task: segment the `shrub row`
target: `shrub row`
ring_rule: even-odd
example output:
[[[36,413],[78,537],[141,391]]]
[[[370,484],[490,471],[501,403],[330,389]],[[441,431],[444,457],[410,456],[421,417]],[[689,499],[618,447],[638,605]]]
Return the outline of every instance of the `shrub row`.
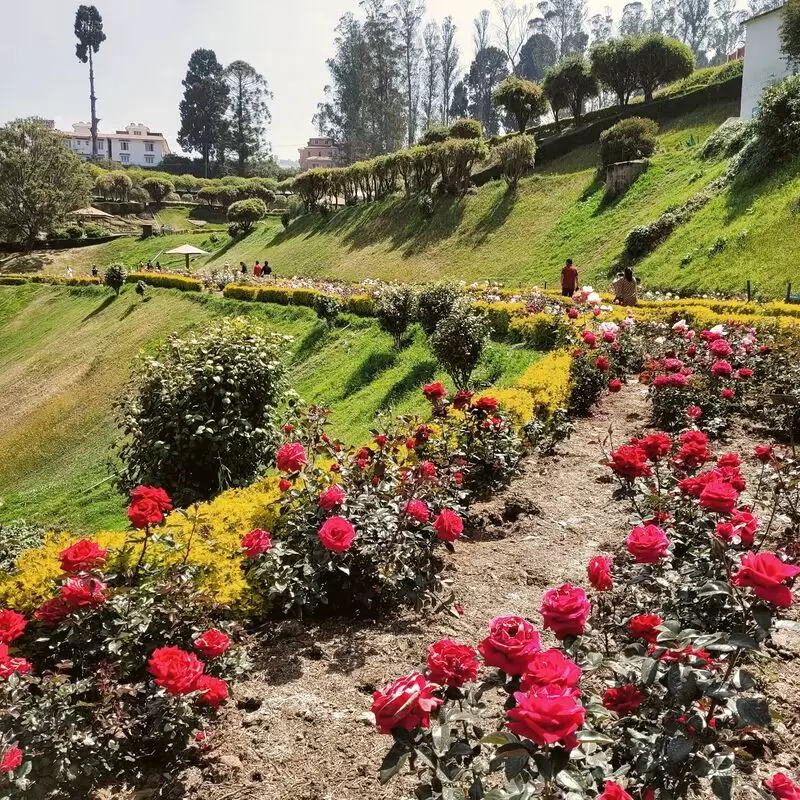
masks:
[[[100,277],[86,276],[75,276],[71,277],[50,275],[45,275],[8,274],[4,275],[0,275],[0,285],[19,285],[27,283],[74,286],[99,285],[101,281]]]
[[[125,279],[126,283],[136,283],[140,281],[151,286],[163,288],[173,288],[183,291],[201,292],[204,284],[198,279],[180,275],[146,272],[134,272],[127,275]]]
[[[265,287],[237,284],[228,284],[223,291],[223,297],[243,301],[273,303],[286,306],[291,305],[302,306],[313,308],[317,297],[326,294],[314,289],[293,289],[282,287]],[[368,295],[353,295],[343,300],[344,310],[361,317],[371,317],[375,315],[375,300]]]

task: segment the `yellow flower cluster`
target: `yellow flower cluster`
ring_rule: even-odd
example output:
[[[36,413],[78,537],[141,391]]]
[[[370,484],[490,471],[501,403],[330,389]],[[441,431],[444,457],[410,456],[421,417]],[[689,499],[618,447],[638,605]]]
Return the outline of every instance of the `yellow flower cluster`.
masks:
[[[490,303],[483,301],[477,301],[474,303],[476,310],[484,314],[487,318],[491,327],[493,335],[498,338],[505,338],[509,332],[510,325],[516,322],[516,317],[524,313],[526,309],[525,303],[519,302],[509,302],[503,301]]]
[[[228,490],[210,502],[199,504],[197,511],[173,512],[148,548],[145,562],[169,566],[178,565],[185,560],[200,571],[199,585],[223,604],[246,605],[253,601],[244,578],[240,539],[253,528],[272,529],[278,517],[280,492],[277,477],[270,477],[243,489]],[[47,534],[41,546],[21,553],[11,574],[0,577],[0,607],[13,608],[21,612],[31,612],[54,594],[61,575],[59,553],[80,538],[63,532]],[[109,551],[108,569],[112,571],[132,566],[141,551],[142,534],[138,531],[102,532],[90,538]]]
[[[523,390],[531,396],[533,402],[534,414],[548,418],[558,409],[568,407],[571,388],[571,380],[570,376],[572,360],[570,353],[565,351],[555,351],[544,356],[530,367],[513,383],[513,388]]]

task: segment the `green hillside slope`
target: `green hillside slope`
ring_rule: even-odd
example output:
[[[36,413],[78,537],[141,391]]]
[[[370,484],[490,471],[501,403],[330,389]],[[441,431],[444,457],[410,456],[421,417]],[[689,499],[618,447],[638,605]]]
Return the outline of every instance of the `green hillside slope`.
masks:
[[[117,299],[101,288],[71,289],[28,285],[0,288],[0,500],[0,520],[23,518],[82,529],[98,529],[123,523],[122,500],[105,480],[111,473],[106,460],[115,435],[112,405],[128,379],[138,351],[152,348],[173,331],[185,331],[222,314],[251,314],[262,319],[276,331],[294,336],[293,346],[286,356],[291,386],[305,399],[332,408],[332,432],[349,442],[364,442],[379,410],[391,408],[400,413],[423,410],[425,404],[418,390],[424,381],[443,379],[420,332],[401,353],[394,350],[389,336],[379,331],[373,321],[348,317],[330,333],[309,309],[227,301],[207,296],[188,297],[172,291],[150,290],[150,300],[143,304],[128,286]],[[491,344],[476,377],[487,384],[510,382],[538,357],[533,351]]]

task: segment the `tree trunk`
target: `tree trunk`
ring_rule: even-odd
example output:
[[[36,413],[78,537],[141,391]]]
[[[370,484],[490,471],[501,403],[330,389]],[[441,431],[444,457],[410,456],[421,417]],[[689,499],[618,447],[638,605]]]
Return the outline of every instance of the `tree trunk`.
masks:
[[[97,161],[97,132],[98,122],[96,114],[96,99],[94,85],[94,77],[93,66],[92,49],[90,45],[88,49],[89,61],[90,95],[91,129],[92,147],[92,160]]]

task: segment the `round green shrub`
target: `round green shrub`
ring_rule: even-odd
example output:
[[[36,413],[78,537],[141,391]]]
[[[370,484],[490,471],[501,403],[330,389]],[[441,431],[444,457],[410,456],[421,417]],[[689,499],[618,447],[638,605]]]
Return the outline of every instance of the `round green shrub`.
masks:
[[[648,118],[636,117],[630,117],[615,124],[600,135],[600,150],[601,162],[604,167],[617,162],[627,161],[649,157],[655,152],[657,145],[658,126],[656,122]]]
[[[453,306],[451,313],[440,321],[429,341],[431,349],[441,366],[445,369],[459,389],[467,388],[471,375],[479,361],[490,333],[490,325],[485,316],[477,313],[467,299],[463,298]]]
[[[379,295],[376,306],[376,316],[380,328],[391,335],[397,348],[401,346],[403,338],[408,328],[414,321],[416,314],[416,297],[414,291],[409,286],[393,286],[386,289]]]
[[[469,118],[463,118],[455,121],[450,127],[450,137],[458,139],[478,139],[482,138],[483,134],[481,123],[477,120]]]
[[[425,285],[419,292],[417,304],[418,312],[418,320],[426,335],[432,335],[440,321],[450,314],[455,303],[462,294],[458,287],[451,283],[435,283]]]

